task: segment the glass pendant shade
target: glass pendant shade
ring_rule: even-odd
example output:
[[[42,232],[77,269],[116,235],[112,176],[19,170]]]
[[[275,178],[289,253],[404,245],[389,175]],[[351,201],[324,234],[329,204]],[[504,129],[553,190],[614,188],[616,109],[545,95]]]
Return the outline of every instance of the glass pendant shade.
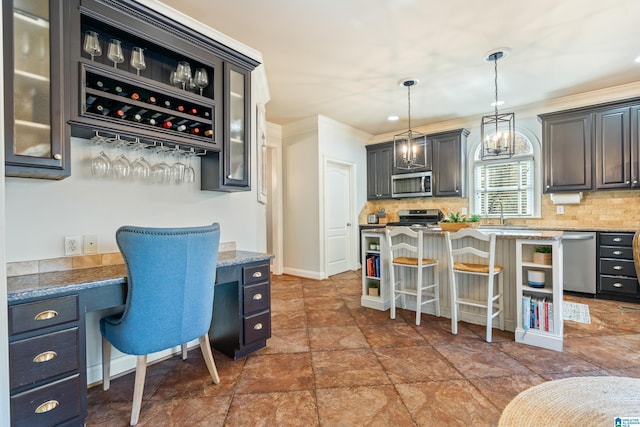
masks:
[[[427,163],[427,141],[426,134],[411,130],[410,99],[410,88],[419,82],[414,79],[408,79],[400,82],[400,85],[407,87],[408,93],[408,131],[394,135],[393,145],[394,151],[394,168],[402,170],[412,170],[426,167]]]
[[[482,145],[481,158],[509,158],[514,155],[515,147],[515,113],[498,113],[498,92],[497,69],[497,61],[504,56],[504,51],[498,51],[490,54],[485,60],[494,62],[494,74],[495,92],[494,115],[482,116],[481,131],[481,139]]]

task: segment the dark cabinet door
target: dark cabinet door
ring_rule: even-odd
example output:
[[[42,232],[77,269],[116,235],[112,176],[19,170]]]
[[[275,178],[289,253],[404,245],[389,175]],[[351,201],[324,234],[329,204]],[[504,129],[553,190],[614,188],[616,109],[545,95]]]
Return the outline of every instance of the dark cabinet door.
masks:
[[[630,115],[631,131],[630,142],[631,156],[630,160],[631,176],[631,187],[636,188],[640,187],[640,106],[633,106],[630,110]]]
[[[467,130],[463,129],[429,136],[433,149],[433,179],[432,183],[434,196],[445,197],[449,196],[460,197],[464,195],[464,184],[465,180],[464,161],[464,151],[466,148],[466,139],[469,133]]]
[[[629,188],[631,184],[631,159],[630,136],[630,107],[622,107],[595,112],[596,146],[596,189]]]
[[[593,187],[592,172],[593,166],[592,155],[593,151],[592,130],[593,114],[589,112],[576,112],[549,116],[541,116],[543,131],[542,138],[544,180],[543,184],[545,193],[568,191],[590,191]]]
[[[16,1],[3,1],[4,51],[5,153],[6,175],[36,178],[61,179],[70,175],[69,140],[69,129],[66,118],[69,108],[69,98],[66,84],[63,58],[67,51],[68,38],[64,30],[63,20],[68,19],[69,2],[60,0],[34,2]]]
[[[371,146],[367,146],[367,200],[384,199],[391,199],[391,175],[393,159],[393,143],[384,143]]]

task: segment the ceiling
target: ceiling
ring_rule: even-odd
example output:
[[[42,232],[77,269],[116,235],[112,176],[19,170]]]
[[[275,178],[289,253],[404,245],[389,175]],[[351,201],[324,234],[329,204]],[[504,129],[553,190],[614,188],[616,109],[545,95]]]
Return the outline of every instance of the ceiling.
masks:
[[[504,101],[501,111],[553,98],[640,81],[640,64],[633,61],[640,56],[640,1],[634,0],[372,0],[324,0],[320,1],[276,0],[161,0],[166,4],[262,53],[271,95],[267,108],[267,121],[282,124],[320,114],[375,135],[407,127],[407,90],[397,84],[403,78],[418,78],[421,84],[411,89],[411,118],[413,126],[492,112],[494,95],[494,66],[484,58],[497,47],[509,47],[513,52],[498,63],[499,98]],[[394,114],[400,117],[399,122],[388,122],[387,117]]]

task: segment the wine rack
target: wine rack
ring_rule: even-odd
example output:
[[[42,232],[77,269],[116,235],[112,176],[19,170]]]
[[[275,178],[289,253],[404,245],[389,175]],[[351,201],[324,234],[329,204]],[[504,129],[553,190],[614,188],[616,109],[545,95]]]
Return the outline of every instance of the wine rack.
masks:
[[[81,115],[118,124],[124,124],[130,128],[138,128],[160,133],[168,137],[175,136],[182,138],[189,138],[200,147],[205,148],[215,143],[214,135],[215,107],[195,95],[188,97],[170,88],[160,89],[157,83],[153,86],[139,81],[132,81],[127,75],[119,75],[116,70],[103,69],[98,65],[82,64],[83,92],[81,110]]]

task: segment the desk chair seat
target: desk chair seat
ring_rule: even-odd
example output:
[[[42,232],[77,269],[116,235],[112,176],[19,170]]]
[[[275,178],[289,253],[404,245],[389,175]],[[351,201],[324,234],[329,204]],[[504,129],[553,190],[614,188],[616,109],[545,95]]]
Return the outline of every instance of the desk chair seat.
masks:
[[[124,312],[120,315],[104,317],[100,321],[100,330],[103,337],[103,389],[108,390],[110,386],[110,354],[112,345],[122,352],[137,356],[133,403],[131,417],[131,425],[137,425],[140,412],[146,372],[147,355],[173,347],[181,346],[183,359],[186,355],[186,343],[198,338],[205,362],[214,383],[220,382],[212,355],[208,333],[211,324],[220,232],[219,226],[216,222],[211,226],[163,229],[126,226],[116,230],[116,240],[125,261],[127,269],[128,289]]]
[[[498,317],[500,330],[504,330],[503,279],[503,267],[495,264],[495,244],[496,238],[495,234],[488,234],[470,228],[460,230],[455,233],[445,232],[445,238],[447,247],[451,293],[451,309],[452,333],[457,334],[457,329],[459,306],[463,305],[485,309],[486,341],[491,343],[492,339],[493,318]],[[460,297],[458,277],[465,274],[486,277],[484,284],[475,280],[468,280],[468,290],[476,286],[486,286],[483,299],[477,299]],[[494,284],[496,276],[498,280],[498,289],[496,294]],[[486,260],[486,263],[480,263],[479,260]]]
[[[436,316],[440,316],[438,266],[438,261],[423,257],[424,244],[423,239],[424,233],[413,230],[409,227],[395,227],[386,230],[387,246],[390,263],[391,300],[390,317],[395,320],[397,299],[401,297],[402,307],[406,309],[406,295],[416,298],[416,325],[420,325],[422,306],[429,303],[434,303]],[[400,273],[401,279],[396,281],[396,272]],[[426,280],[429,275],[432,281]]]

